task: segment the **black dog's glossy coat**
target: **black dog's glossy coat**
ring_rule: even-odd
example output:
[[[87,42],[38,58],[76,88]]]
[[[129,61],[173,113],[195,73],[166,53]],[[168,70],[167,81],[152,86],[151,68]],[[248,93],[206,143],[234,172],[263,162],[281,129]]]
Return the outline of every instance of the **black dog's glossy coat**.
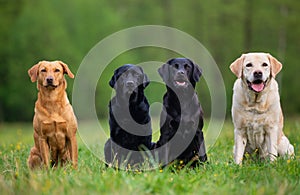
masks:
[[[109,114],[110,136],[109,140],[106,142],[104,150],[105,154],[105,159],[108,164],[115,163],[122,166],[132,165],[143,162],[143,157],[140,152],[133,152],[144,150],[151,149],[152,145],[151,141],[152,137],[152,133],[150,121],[149,108],[149,104],[144,94],[144,90],[149,83],[147,76],[144,73],[141,67],[129,64],[126,64],[116,69],[109,83],[111,87],[115,89],[116,93],[115,97],[113,97],[109,103]],[[135,126],[135,123],[142,125],[140,126]],[[129,116],[125,113],[129,111]]]
[[[193,167],[197,165],[198,163],[207,161],[204,139],[202,130],[203,126],[203,112],[197,96],[194,90],[197,81],[198,82],[201,75],[201,70],[198,65],[193,63],[191,60],[184,58],[177,58],[169,60],[166,64],[159,68],[158,72],[166,84],[167,91],[163,98],[163,109],[161,115],[161,127],[160,131],[161,135],[159,140],[154,147],[158,149],[168,143],[166,150],[159,152],[160,163],[167,164],[172,159],[180,161],[184,165],[189,163]],[[177,154],[181,147],[184,147],[183,152]],[[173,142],[169,142],[172,138]]]

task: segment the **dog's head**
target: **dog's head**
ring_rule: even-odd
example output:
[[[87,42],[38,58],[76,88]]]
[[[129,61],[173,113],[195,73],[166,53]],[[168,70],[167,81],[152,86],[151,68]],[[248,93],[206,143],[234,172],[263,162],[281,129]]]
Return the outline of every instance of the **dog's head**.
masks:
[[[249,54],[244,54],[239,58],[233,62],[230,66],[231,71],[239,78],[242,78],[243,82],[248,86],[248,88],[256,93],[259,93],[263,91],[271,78],[276,78],[275,77],[280,71],[282,67],[282,65],[279,61],[269,54],[265,53],[247,53]]]
[[[67,74],[70,78],[74,78],[74,76],[66,64],[60,61],[51,61],[53,62],[47,61],[40,61],[40,62],[29,69],[28,72],[32,82],[36,82],[37,81],[39,86],[49,89],[54,89],[61,85],[64,81],[64,74]]]
[[[109,82],[109,85],[116,90],[117,93],[128,95],[132,94],[135,91],[139,89],[139,88],[144,89],[148,86],[149,82],[147,75],[144,73],[142,68],[138,66],[136,66],[132,64],[127,64],[120,67],[114,71],[114,74]]]
[[[198,82],[201,75],[202,75],[202,71],[198,65],[194,63],[189,59],[185,58],[173,58],[175,59],[171,59],[161,66],[158,70],[158,71],[160,75],[163,79],[165,83],[171,87],[174,87],[178,89],[184,89],[191,85],[195,87],[196,82]]]

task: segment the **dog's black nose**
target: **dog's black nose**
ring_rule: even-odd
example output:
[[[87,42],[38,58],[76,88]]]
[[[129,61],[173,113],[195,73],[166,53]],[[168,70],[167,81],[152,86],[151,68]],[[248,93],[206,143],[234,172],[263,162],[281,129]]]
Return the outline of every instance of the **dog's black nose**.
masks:
[[[179,70],[178,73],[180,74],[184,74],[185,73],[184,70]]]
[[[49,77],[47,78],[46,79],[46,80],[48,84],[52,84],[53,82],[53,77]]]
[[[134,82],[132,81],[127,81],[126,84],[127,87],[134,87]]]
[[[254,74],[254,78],[259,79],[261,79],[263,75],[264,74],[260,71],[255,71]]]

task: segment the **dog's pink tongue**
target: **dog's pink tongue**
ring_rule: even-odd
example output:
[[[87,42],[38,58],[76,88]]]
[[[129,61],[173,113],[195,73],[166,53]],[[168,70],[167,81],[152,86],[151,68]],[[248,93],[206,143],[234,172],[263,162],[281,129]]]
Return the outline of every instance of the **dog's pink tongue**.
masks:
[[[183,82],[176,81],[177,84],[181,86],[184,86],[185,84],[184,80]]]
[[[264,88],[264,84],[262,83],[258,84],[252,84],[251,86],[253,90],[257,92],[261,92]]]

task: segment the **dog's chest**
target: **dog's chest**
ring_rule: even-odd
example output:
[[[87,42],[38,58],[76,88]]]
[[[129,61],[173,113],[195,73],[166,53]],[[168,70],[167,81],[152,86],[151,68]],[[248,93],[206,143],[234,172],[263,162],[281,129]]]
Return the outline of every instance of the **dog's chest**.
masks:
[[[274,130],[274,125],[275,127],[278,123],[278,117],[275,110],[274,110],[269,107],[265,107],[265,109],[261,109],[261,105],[257,104],[257,105],[250,107],[242,107],[242,106],[235,109],[234,117],[235,121],[235,124],[236,128],[241,130],[246,138],[247,138],[247,145],[254,150],[264,148],[266,143],[266,139],[270,132]]]
[[[248,142],[253,149],[259,148],[264,142],[265,133],[265,126],[263,122],[263,119],[255,119],[246,122],[246,126],[245,128],[248,140]]]
[[[67,123],[63,121],[61,122],[52,121],[54,122],[43,121],[41,125],[42,125],[41,128],[43,136],[46,137],[49,144],[51,148],[59,149],[63,149],[65,147],[65,143],[67,132]]]

